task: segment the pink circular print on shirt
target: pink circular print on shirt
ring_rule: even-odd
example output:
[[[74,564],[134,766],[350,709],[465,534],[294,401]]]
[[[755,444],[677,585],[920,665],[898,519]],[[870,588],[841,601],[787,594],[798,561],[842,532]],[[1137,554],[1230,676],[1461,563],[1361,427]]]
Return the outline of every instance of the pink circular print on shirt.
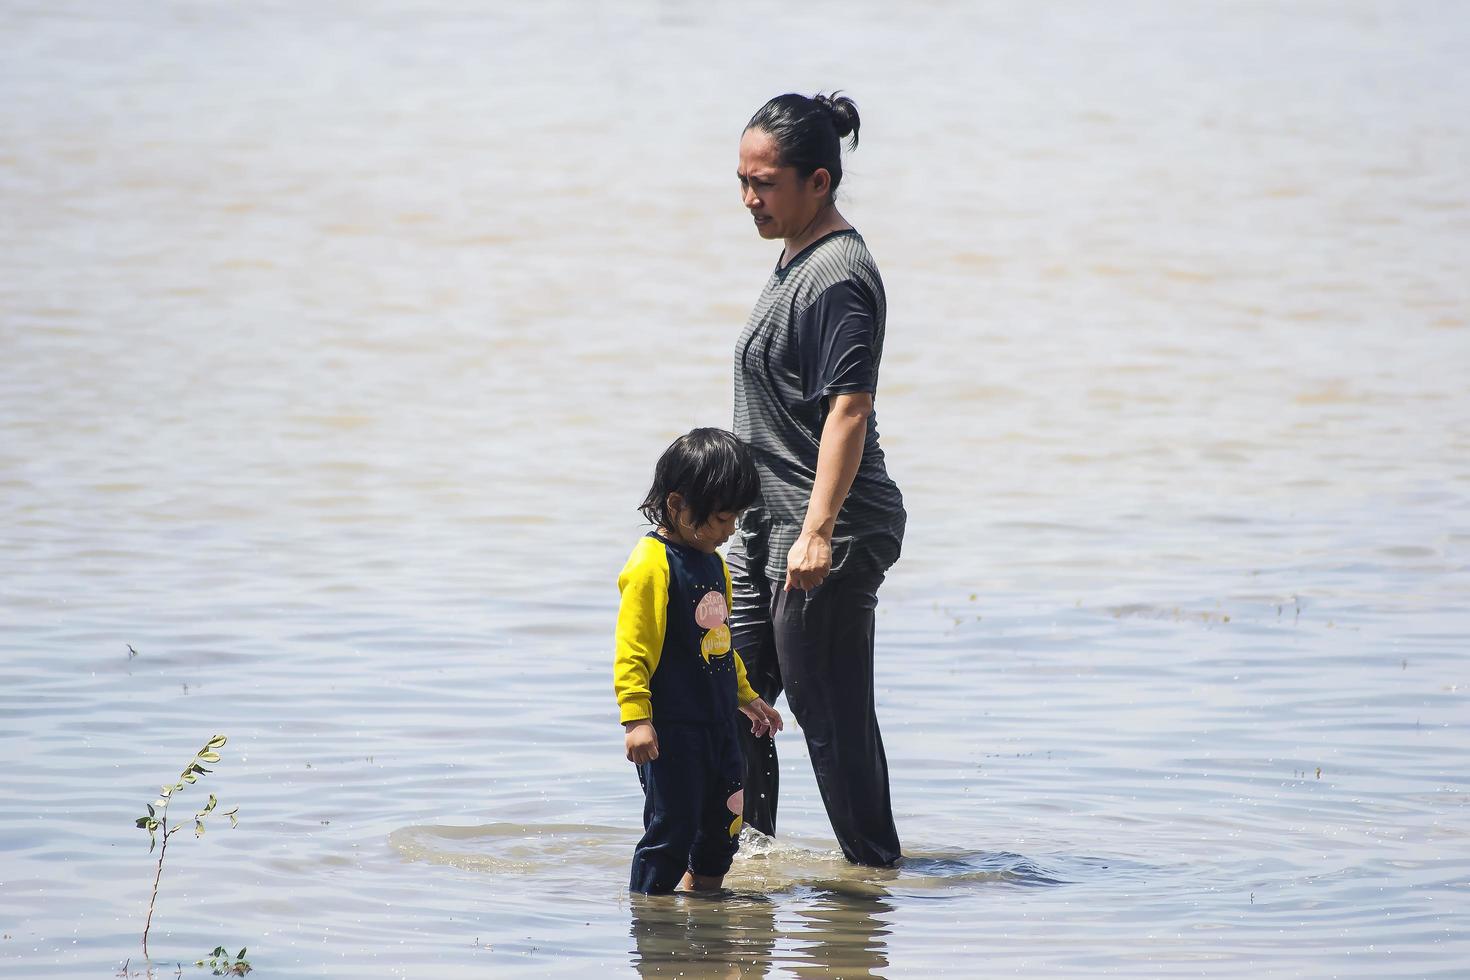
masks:
[[[703,596],[698,603],[695,610],[695,620],[700,627],[706,629],[712,629],[724,623],[728,612],[724,595],[718,592],[710,591]]]

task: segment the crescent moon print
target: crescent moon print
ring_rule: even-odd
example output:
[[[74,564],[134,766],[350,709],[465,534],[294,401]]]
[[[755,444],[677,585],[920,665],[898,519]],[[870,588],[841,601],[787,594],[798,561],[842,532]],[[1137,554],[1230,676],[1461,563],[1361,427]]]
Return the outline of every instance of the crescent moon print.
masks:
[[[701,653],[707,664],[712,657],[724,655],[729,652],[732,646],[731,634],[729,628],[722,623],[704,635],[701,644]]]

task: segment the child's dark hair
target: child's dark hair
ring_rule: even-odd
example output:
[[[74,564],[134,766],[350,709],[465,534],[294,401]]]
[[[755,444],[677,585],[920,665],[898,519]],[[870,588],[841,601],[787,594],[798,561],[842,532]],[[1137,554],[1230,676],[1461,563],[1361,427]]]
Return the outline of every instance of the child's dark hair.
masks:
[[[668,510],[669,493],[679,492],[697,527],[717,512],[742,512],[758,499],[760,491],[759,475],[749,448],[729,431],[710,427],[694,429],[674,441],[659,458],[651,487],[638,510],[655,526],[673,530],[675,515]]]

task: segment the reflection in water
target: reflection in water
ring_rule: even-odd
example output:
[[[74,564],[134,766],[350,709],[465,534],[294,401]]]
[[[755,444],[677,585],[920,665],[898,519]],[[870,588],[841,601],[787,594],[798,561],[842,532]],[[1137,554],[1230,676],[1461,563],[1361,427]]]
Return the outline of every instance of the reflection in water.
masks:
[[[642,977],[690,976],[717,978],[764,977],[769,968],[776,935],[774,902],[760,896],[736,896],[724,891],[713,896],[682,894],[666,896],[629,895],[632,914],[631,933],[634,939],[633,964]]]
[[[801,921],[801,931],[793,937],[803,944],[790,967],[797,977],[850,977],[883,976],[888,964],[884,939],[888,934],[885,917],[893,907],[879,895],[838,892],[818,892],[812,904],[796,906],[794,912]]]
[[[879,895],[820,890],[784,903],[782,910],[795,918],[778,924],[776,902],[763,896],[723,892],[716,895],[630,896],[632,914],[633,964],[642,977],[746,978],[766,976],[774,965],[797,977],[847,977],[880,976],[888,964],[884,939],[888,932],[886,917],[892,907]]]

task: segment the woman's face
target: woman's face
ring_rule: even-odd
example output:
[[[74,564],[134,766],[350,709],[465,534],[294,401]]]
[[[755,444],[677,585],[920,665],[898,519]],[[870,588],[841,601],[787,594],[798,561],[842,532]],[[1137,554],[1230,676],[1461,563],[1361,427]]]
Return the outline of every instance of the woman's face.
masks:
[[[752,128],[745,130],[740,143],[737,175],[740,182],[743,203],[751,213],[758,232],[764,239],[789,239],[797,236],[809,226],[825,202],[829,178],[827,171],[820,168],[807,178],[799,178],[794,167],[780,165],[779,151],[774,139],[764,130]]]

